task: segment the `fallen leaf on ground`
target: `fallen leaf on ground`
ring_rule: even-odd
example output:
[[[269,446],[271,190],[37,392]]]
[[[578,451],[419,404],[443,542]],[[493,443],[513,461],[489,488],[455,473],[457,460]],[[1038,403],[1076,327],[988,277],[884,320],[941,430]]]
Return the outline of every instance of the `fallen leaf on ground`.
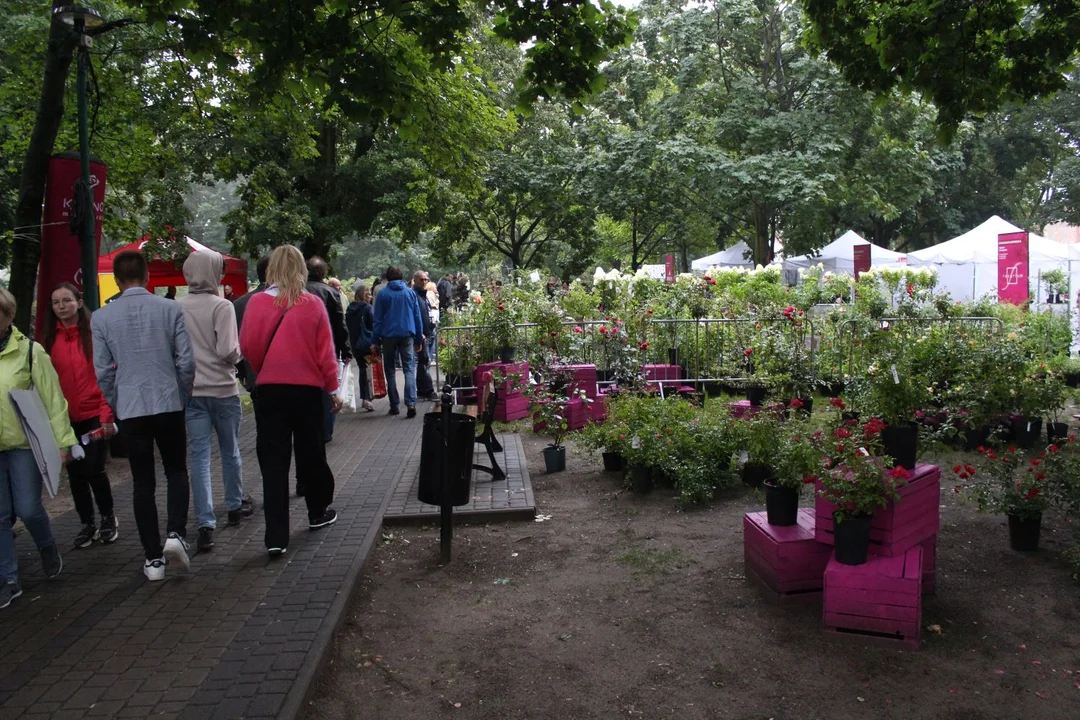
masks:
[[[937,624],[932,625],[928,626],[927,630],[934,633],[941,634],[943,631],[941,626]]]

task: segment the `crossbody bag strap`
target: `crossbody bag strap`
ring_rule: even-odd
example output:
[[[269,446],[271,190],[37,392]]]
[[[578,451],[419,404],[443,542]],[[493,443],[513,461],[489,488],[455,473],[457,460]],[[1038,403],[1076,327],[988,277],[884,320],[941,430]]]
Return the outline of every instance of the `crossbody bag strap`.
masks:
[[[271,334],[267,344],[266,349],[263,355],[264,361],[269,352],[270,348],[278,330],[279,329],[288,310],[287,309],[282,312]]]
[[[33,371],[34,341],[33,337],[28,337],[29,343],[29,350],[28,354],[29,358],[29,366],[30,390],[35,387],[33,375]]]

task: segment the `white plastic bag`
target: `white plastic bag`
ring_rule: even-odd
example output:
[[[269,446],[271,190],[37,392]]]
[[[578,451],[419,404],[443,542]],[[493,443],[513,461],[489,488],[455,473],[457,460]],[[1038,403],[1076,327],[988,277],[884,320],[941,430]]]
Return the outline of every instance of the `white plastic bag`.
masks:
[[[353,412],[357,412],[357,402],[358,392],[357,379],[351,363],[339,363],[339,371],[338,375],[339,383],[338,393],[342,400],[343,404],[343,409]]]

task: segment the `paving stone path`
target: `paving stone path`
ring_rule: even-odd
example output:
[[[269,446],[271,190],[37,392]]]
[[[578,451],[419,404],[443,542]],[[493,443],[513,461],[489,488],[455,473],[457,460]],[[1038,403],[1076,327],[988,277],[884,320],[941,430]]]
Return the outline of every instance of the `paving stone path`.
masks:
[[[219,464],[215,447],[213,469],[218,526],[214,551],[193,555],[189,575],[168,570],[165,582],[149,584],[141,574],[142,556],[131,508],[130,473],[125,459],[109,463],[121,536],[114,545],[68,550],[80,524],[74,510],[53,515],[53,529],[64,556],[64,573],[52,582],[44,579],[36,549],[24,531],[17,541],[24,594],[0,614],[0,718],[154,717],[159,718],[294,718],[324,657],[388,510],[400,520],[438,511],[414,501],[422,420],[387,415],[387,400],[380,400],[375,413],[341,414],[327,455],[337,482],[334,506],[339,511],[339,522],[327,529],[309,532],[302,498],[291,502],[292,535],[287,556],[271,562],[263,546],[264,524],[261,509],[238,528],[225,527]],[[535,510],[520,440],[510,435],[503,439],[508,481],[477,490],[474,511],[512,510],[517,517],[530,517]],[[259,501],[263,493],[254,448],[254,418],[245,416],[241,434],[245,488]],[[159,466],[159,512],[164,523],[164,476]],[[188,539],[195,538],[194,517],[189,512]]]

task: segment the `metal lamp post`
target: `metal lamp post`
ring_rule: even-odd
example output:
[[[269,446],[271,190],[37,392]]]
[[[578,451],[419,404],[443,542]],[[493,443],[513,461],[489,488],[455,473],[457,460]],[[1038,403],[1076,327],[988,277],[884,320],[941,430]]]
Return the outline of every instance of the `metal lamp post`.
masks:
[[[87,105],[89,50],[92,45],[92,38],[85,31],[103,24],[102,16],[95,9],[74,5],[53,8],[53,22],[59,21],[73,26],[78,41],[77,62],[77,87],[81,174],[81,197],[76,205],[81,213],[79,230],[84,304],[92,310],[99,308],[97,280],[97,254],[95,240],[95,212],[92,189],[90,185],[90,160]]]

